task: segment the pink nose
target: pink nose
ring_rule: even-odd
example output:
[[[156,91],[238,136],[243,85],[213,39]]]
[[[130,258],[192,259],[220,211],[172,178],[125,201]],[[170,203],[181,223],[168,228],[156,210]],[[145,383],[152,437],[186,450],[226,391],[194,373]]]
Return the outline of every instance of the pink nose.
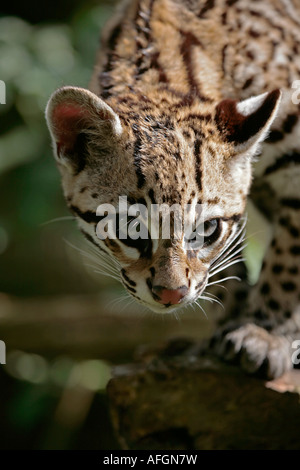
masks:
[[[164,287],[160,286],[153,286],[152,289],[153,295],[155,299],[156,300],[160,303],[165,304],[169,304],[174,305],[180,303],[180,302],[187,293],[189,289],[185,286],[180,287],[176,289],[168,289]]]

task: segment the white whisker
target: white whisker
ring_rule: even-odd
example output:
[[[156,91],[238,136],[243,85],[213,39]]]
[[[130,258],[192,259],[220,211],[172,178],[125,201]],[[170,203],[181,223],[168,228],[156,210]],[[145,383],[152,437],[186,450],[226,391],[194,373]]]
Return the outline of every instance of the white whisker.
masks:
[[[212,270],[212,271],[217,268],[218,268],[224,264],[239,253],[248,245],[246,244],[243,245],[235,251],[228,254],[229,255],[223,258],[223,256],[219,263],[215,264]]]
[[[206,318],[207,320],[208,318],[208,317],[203,307],[196,301],[195,302],[195,303],[202,311]]]
[[[227,291],[228,293],[228,288],[227,290],[226,286],[224,286],[221,284],[216,283],[215,285],[214,283],[214,285],[219,287]],[[205,292],[207,294],[210,292]],[[220,281],[216,281],[214,282],[218,282]],[[211,292],[210,294],[212,295]]]
[[[209,283],[208,283],[206,287],[219,283],[219,282],[223,282],[227,280],[236,280],[241,281],[241,279],[239,277],[235,276],[229,276],[227,277],[226,277],[222,279]]]
[[[118,273],[120,266],[119,262],[108,253],[101,251],[99,246],[99,251],[94,245],[90,244],[89,243],[89,248],[92,252],[95,255],[103,262],[107,264],[112,268],[116,270]],[[113,266],[108,262],[113,262],[114,264],[114,266]]]
[[[238,257],[237,259],[234,259],[229,262],[220,268],[215,270],[213,273],[209,273],[209,278],[212,277],[218,273],[221,272],[227,268],[235,264],[239,263],[246,260],[246,259]]]
[[[104,276],[109,277],[113,279],[118,281],[119,283],[120,279],[116,276],[114,275],[109,273],[109,272],[102,270],[101,270],[97,268],[98,269],[94,269],[94,272],[98,274],[100,274]],[[95,268],[94,266],[87,264],[85,265],[89,267]]]
[[[175,318],[177,321],[177,322],[181,322],[181,320],[178,314],[178,312],[174,311],[173,314]]]
[[[240,244],[244,242],[244,238],[245,234],[244,231],[239,238],[234,240],[228,245],[227,245],[226,249],[221,252],[220,256],[216,259],[214,261],[211,265],[212,270],[213,269],[233,253],[235,253],[238,248]]]
[[[97,257],[93,256],[93,261],[94,261],[99,265],[104,268],[115,274],[119,274],[119,270],[117,270],[115,266],[113,266],[106,261],[109,261],[103,258],[99,257]]]
[[[225,308],[221,301],[218,300],[214,298],[211,298],[203,295],[198,298],[201,300],[206,300],[212,303],[214,303],[214,302],[218,304],[224,309],[225,309]]]
[[[245,218],[242,225],[234,235],[233,238],[228,240],[228,242],[214,260],[212,261],[211,266],[213,268],[215,264],[219,262],[231,253],[245,238],[245,227],[247,220],[246,218]]]
[[[136,301],[136,299],[131,297],[132,298],[127,300],[129,301],[125,303],[123,307],[120,311],[121,314],[123,312],[125,308],[127,308],[131,305]]]
[[[76,220],[76,217],[74,216],[65,216],[61,217],[55,218],[40,224],[40,226],[48,225],[48,224],[61,221],[68,220]]]
[[[126,301],[124,300],[130,299],[132,298],[130,294],[126,291],[124,291],[115,299],[110,300],[106,305],[107,309],[109,306],[110,308],[114,307],[121,302]]]
[[[206,292],[205,290],[205,295],[215,298],[218,300],[220,300],[216,295],[211,293],[212,292]]]
[[[97,255],[87,252],[82,249],[77,247],[67,240],[64,239],[65,242],[74,249],[79,252],[84,256],[95,263],[96,263],[96,266],[87,264],[86,265],[90,267],[94,268],[94,272],[101,274],[105,276],[113,278],[115,280],[120,281],[118,269],[107,262],[111,259],[109,255],[101,256],[103,252],[96,253]]]

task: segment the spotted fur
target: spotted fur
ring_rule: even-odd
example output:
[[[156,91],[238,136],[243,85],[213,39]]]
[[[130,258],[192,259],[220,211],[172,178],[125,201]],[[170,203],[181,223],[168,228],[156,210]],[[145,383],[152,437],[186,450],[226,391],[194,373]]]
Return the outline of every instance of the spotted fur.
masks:
[[[300,269],[299,106],[293,103],[293,82],[300,78],[300,5],[298,0],[128,0],[121,3],[118,11],[105,30],[89,90],[73,87],[62,87],[52,95],[47,108],[47,120],[68,206],[78,219],[80,228],[87,239],[99,249],[113,257],[119,268],[121,280],[128,291],[137,301],[160,313],[166,313],[196,301],[204,292],[212,277],[235,262],[235,256],[239,251],[240,227],[253,176],[252,198],[274,223],[274,238],[267,252],[259,283],[250,291],[248,303],[246,289],[243,295],[241,322],[248,323],[229,334],[227,329],[221,339],[221,351],[230,343],[234,357],[244,349],[247,360],[242,361],[253,372],[267,362],[269,375],[276,375],[293,366],[286,356],[290,353],[291,339],[299,334]],[[184,238],[179,239],[138,241],[114,239],[99,240],[95,229],[99,219],[96,213],[98,204],[109,203],[116,206],[120,195],[127,196],[130,203],[180,205],[201,203],[205,208],[206,221],[215,221],[215,230],[201,249],[187,251]],[[163,289],[180,292],[180,300],[177,304],[159,301]],[[259,327],[267,328],[269,333],[260,334]],[[273,344],[278,354],[269,354]],[[260,326],[248,327],[253,322]]]

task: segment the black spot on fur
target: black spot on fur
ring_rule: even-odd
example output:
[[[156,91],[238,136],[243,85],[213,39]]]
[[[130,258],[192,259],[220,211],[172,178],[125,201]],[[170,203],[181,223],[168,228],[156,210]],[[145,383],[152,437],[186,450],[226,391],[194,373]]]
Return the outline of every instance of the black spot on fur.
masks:
[[[292,236],[292,237],[297,238],[299,238],[300,234],[299,230],[298,229],[298,228],[291,226],[289,227],[289,231]]]
[[[268,316],[263,312],[259,309],[257,309],[253,314],[253,315],[257,320],[264,321],[268,319]]]
[[[247,290],[241,289],[243,290],[238,290],[235,292],[235,296],[236,300],[240,302],[244,301],[247,297],[248,293]]]
[[[87,240],[95,246],[101,251],[107,253],[102,247],[98,245],[90,234],[86,232],[82,229],[80,228],[81,233],[82,233]]]
[[[298,274],[299,270],[297,266],[293,266],[289,268],[288,271],[290,274],[294,275]]]
[[[278,142],[284,138],[284,134],[282,131],[276,130],[272,130],[269,134],[265,142],[270,143],[274,143]]]
[[[253,78],[255,77],[251,77],[247,79],[243,85],[242,88],[244,90],[250,87],[253,82]]]
[[[101,217],[96,215],[96,210],[95,212],[89,211],[81,211],[80,209],[73,205],[71,205],[70,208],[70,210],[86,222],[89,223],[98,223]]]
[[[139,131],[137,124],[133,124],[132,127],[136,135],[136,140],[135,142],[133,156],[134,154],[134,162],[136,173],[138,179],[138,183],[137,185],[140,190],[144,185],[145,183],[145,177],[143,173],[141,163],[142,159],[141,152],[142,142],[141,135]]]
[[[222,220],[225,221],[232,221],[236,223],[241,219],[242,215],[243,214],[233,214],[232,216],[228,217],[223,217]]]
[[[193,33],[181,30],[180,33],[183,40],[180,48],[180,52],[186,68],[187,76],[188,81],[190,89],[190,95],[194,94],[199,98],[204,101],[212,101],[206,96],[201,94],[199,88],[199,83],[196,76],[195,78],[192,56],[192,51],[194,46],[203,47],[201,43],[197,37]]]
[[[136,286],[136,282],[130,279],[126,273],[125,269],[123,269],[122,268],[121,273],[124,279],[130,286],[134,287]]]
[[[266,282],[265,281],[262,285],[260,290],[261,294],[266,295],[270,293],[270,285]]]
[[[146,200],[142,197],[141,197],[137,199],[137,203],[146,207],[147,207],[147,205]]]
[[[268,303],[268,305],[272,311],[273,310],[278,311],[280,307],[279,303],[274,299],[270,299]]]
[[[214,8],[215,4],[215,0],[206,0],[205,4],[204,5],[201,9],[198,15],[200,18],[204,16],[210,10]]]
[[[136,289],[135,289],[132,287],[131,287],[125,283],[126,287],[126,288],[129,292],[136,293]]]
[[[291,292],[296,290],[296,284],[290,281],[288,282],[281,283],[281,286],[284,291]]]
[[[289,219],[286,217],[280,217],[279,220],[279,224],[284,227],[287,227],[289,223]]]
[[[195,178],[200,192],[202,189],[202,172],[201,163],[200,152],[201,142],[198,138],[195,142],[194,146],[195,162]]]
[[[267,167],[264,173],[266,175],[270,174],[281,169],[288,167],[292,164],[300,164],[300,153],[295,152],[291,154],[286,154],[280,157],[271,165]]]
[[[290,252],[292,255],[296,255],[296,256],[300,255],[300,245],[295,245],[291,247],[290,248]]]
[[[153,278],[155,275],[155,268],[153,267],[152,266],[149,270]]]
[[[296,198],[282,198],[280,201],[283,206],[298,210],[300,209],[300,199]]]
[[[146,283],[148,287],[152,294],[152,282],[150,278],[147,278],[146,281]]]
[[[291,133],[298,120],[298,116],[295,114],[289,114],[283,124],[283,129],[285,133]]]
[[[274,274],[280,274],[284,269],[285,268],[281,265],[279,264],[275,264],[272,266],[272,270]]]
[[[154,192],[152,188],[151,188],[148,193],[150,199],[152,204],[156,204],[156,199],[155,201]]]

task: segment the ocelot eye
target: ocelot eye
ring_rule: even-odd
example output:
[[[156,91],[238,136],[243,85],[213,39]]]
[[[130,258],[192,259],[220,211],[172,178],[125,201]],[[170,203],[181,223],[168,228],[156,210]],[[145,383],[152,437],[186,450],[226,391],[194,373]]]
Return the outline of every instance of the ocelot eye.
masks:
[[[203,227],[204,246],[208,246],[218,239],[219,236],[221,231],[221,223],[220,219],[212,219],[204,222]]]
[[[185,241],[191,244],[191,248],[196,249],[200,249],[206,247],[210,245],[215,241],[216,241],[220,234],[221,230],[221,223],[220,219],[211,219],[204,222],[199,223],[196,227],[194,227],[191,234],[185,237]]]
[[[211,219],[213,220],[208,220],[204,222],[204,237],[209,237],[214,233],[216,229],[218,224],[218,220],[216,219]]]
[[[147,227],[143,221],[134,217],[128,216],[117,217],[117,227],[116,234],[119,240],[125,245],[129,247],[137,249],[141,254],[143,256],[150,256],[152,249],[152,243],[150,235]]]

